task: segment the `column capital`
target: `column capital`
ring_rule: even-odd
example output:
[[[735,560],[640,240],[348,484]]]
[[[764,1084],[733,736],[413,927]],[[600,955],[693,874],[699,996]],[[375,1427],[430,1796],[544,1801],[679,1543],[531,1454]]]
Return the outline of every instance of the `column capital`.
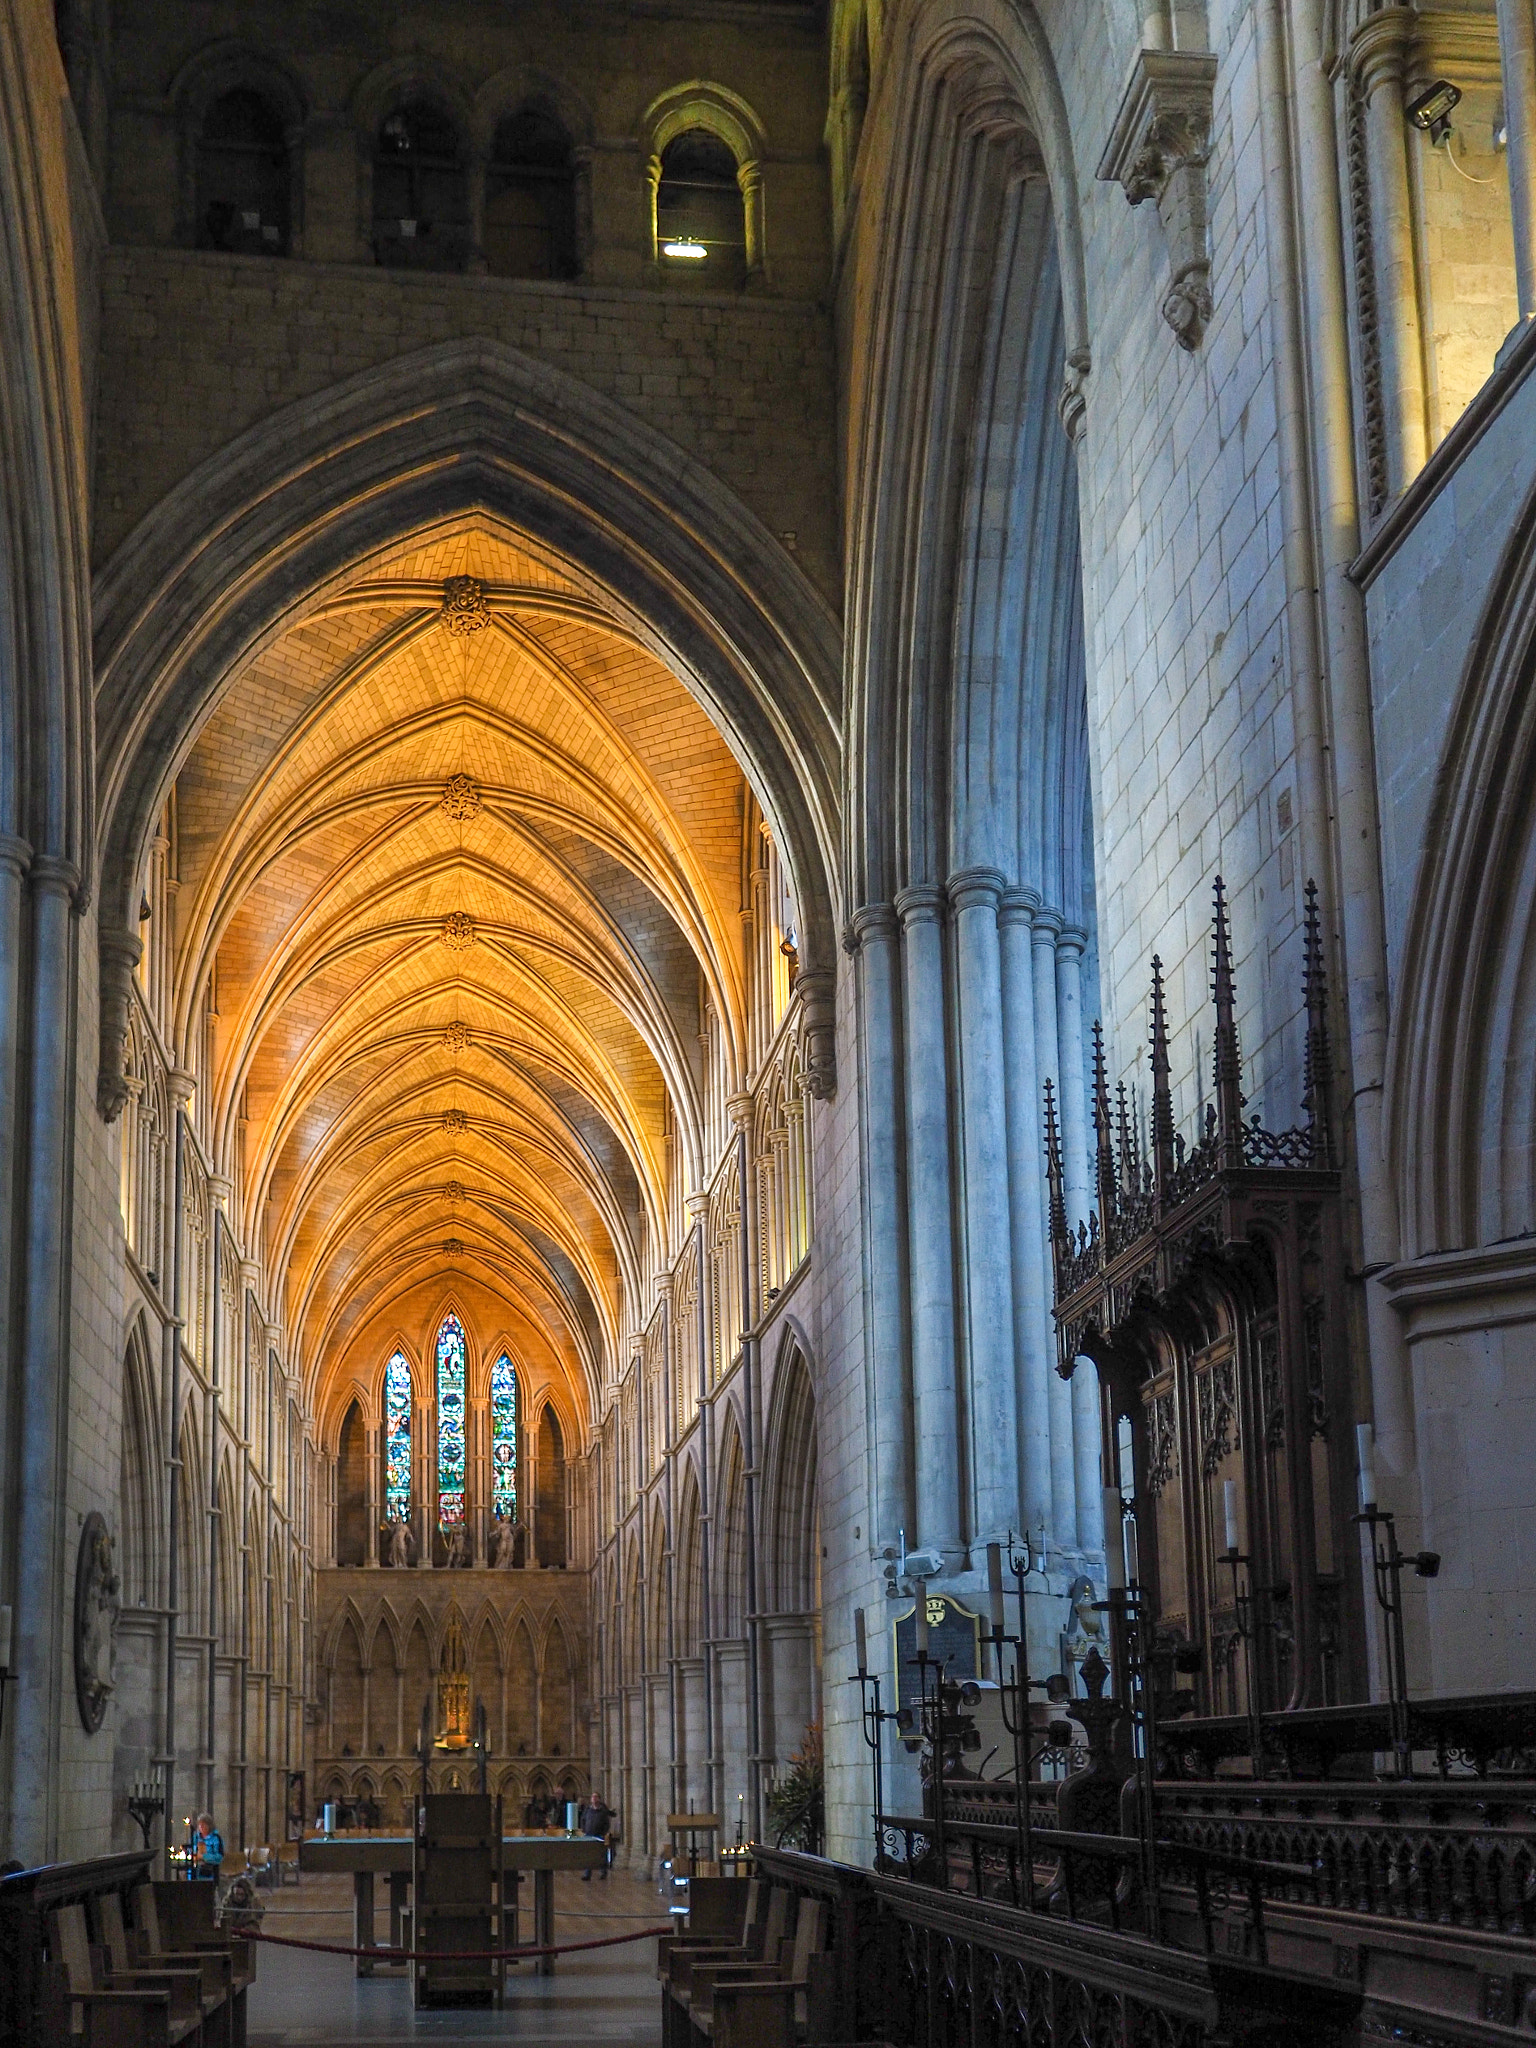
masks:
[[[24,874],[32,862],[33,850],[30,842],[18,836],[7,833],[0,833],[0,867],[9,868],[18,875]]]
[[[979,865],[962,869],[951,876],[947,885],[947,893],[951,904],[958,913],[973,909],[997,908],[1007,884],[1003,872],[988,866]]]
[[[1387,6],[1367,16],[1351,40],[1348,55],[1350,72],[1368,100],[1383,86],[1394,85],[1400,93],[1418,18],[1416,9],[1404,6]]]
[[[167,1074],[167,1091],[174,1106],[186,1108],[196,1091],[195,1077],[190,1070],[176,1065]]]
[[[684,1196],[684,1206],[689,1216],[696,1219],[706,1215],[709,1207],[709,1197],[707,1192],[697,1191]]]
[[[852,955],[858,952],[867,938],[894,938],[898,929],[898,921],[895,909],[890,902],[863,905],[855,911],[845,925],[842,942],[845,951]]]
[[[1030,926],[1041,907],[1042,900],[1037,890],[1027,886],[1007,887],[1002,893],[999,906],[999,923],[1008,926]]]
[[[1065,926],[1065,920],[1059,911],[1042,904],[1034,910],[1032,921],[1034,940],[1037,945],[1048,945],[1054,947]]]
[[[894,899],[894,906],[904,929],[910,929],[914,924],[939,922],[942,917],[945,904],[945,891],[937,884],[913,884],[898,891]]]
[[[733,1128],[738,1131],[746,1129],[750,1123],[753,1106],[753,1098],[750,1092],[739,1092],[726,1097],[725,1107]]]
[[[1064,922],[1057,937],[1057,949],[1059,954],[1063,953],[1074,954],[1080,958],[1087,947],[1088,933],[1083,927],[1074,924]]]
[[[38,893],[75,895],[79,891],[82,877],[78,865],[63,856],[33,853],[30,863],[29,877],[32,886]]]

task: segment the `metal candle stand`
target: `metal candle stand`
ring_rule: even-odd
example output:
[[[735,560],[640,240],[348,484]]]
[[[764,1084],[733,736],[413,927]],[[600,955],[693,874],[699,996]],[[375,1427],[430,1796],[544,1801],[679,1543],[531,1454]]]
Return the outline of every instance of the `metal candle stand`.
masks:
[[[127,1811],[141,1832],[145,1852],[150,1849],[150,1831],[153,1824],[165,1810],[164,1788],[152,1783],[144,1782],[135,1784],[127,1798]]]
[[[1234,1546],[1223,1553],[1219,1561],[1230,1567],[1233,1583],[1234,1624],[1243,1647],[1247,1714],[1252,1775],[1256,1780],[1263,1775],[1262,1725],[1259,1711],[1254,1660],[1254,1649],[1258,1626],[1258,1592],[1254,1585],[1251,1557]],[[1247,1572],[1247,1591],[1243,1590],[1239,1575],[1240,1566]]]
[[[882,1727],[884,1723],[897,1721],[897,1711],[882,1709],[880,1677],[863,1668],[850,1676],[850,1682],[857,1682],[861,1689],[861,1715],[863,1735],[872,1759],[873,1818],[876,1868],[881,1868],[883,1861],[881,1822],[883,1811]]]
[[[1398,1775],[1405,1780],[1413,1776],[1408,1716],[1408,1695],[1401,1580],[1406,1567],[1423,1579],[1438,1576],[1441,1560],[1437,1552],[1402,1553],[1397,1542],[1394,1513],[1382,1509],[1373,1500],[1365,1502],[1353,1521],[1370,1529],[1375,1596],[1387,1622],[1387,1671],[1391,1730]]]
[[[1013,1741],[1016,1825],[1020,1897],[1025,1911],[1034,1911],[1032,1824],[1029,1785],[1033,1760],[1029,1754],[1030,1690],[1049,1690],[1050,1681],[1031,1680],[1028,1669],[1025,1579],[1034,1574],[1044,1575],[1044,1542],[1036,1559],[1026,1530],[1021,1554],[1010,1528],[1006,1548],[1006,1567],[1015,1580],[1019,1614],[1018,1635],[1009,1635],[1004,1630],[1000,1575],[993,1579],[993,1563],[1003,1564],[1002,1547],[988,1545],[989,1591],[992,1601],[992,1640],[999,1688],[999,1705],[1004,1724]],[[1014,1651],[1014,1677],[1011,1685],[1004,1684],[1002,1658],[1004,1644]]]

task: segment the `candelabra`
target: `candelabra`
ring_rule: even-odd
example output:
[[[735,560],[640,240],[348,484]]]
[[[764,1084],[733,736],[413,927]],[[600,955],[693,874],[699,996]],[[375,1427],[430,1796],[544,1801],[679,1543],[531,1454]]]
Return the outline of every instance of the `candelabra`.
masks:
[[[880,1676],[869,1671],[864,1611],[861,1606],[855,1610],[857,1671],[850,1675],[850,1682],[858,1682],[861,1692],[861,1717],[863,1737],[871,1753],[875,1862],[878,1869],[883,1864],[883,1724],[898,1720],[896,1711],[882,1709]]]
[[[1137,1795],[1142,1885],[1146,1902],[1147,1932],[1152,1940],[1160,1939],[1161,1915],[1155,1817],[1156,1710],[1152,1616],[1139,1579],[1139,1551],[1133,1517],[1130,1531],[1131,1571],[1126,1574],[1125,1503],[1117,1485],[1104,1488],[1105,1548],[1108,1583],[1106,1601],[1094,1605],[1109,1614],[1118,1710],[1128,1722]]]
[[[162,1787],[154,1782],[136,1782],[127,1798],[127,1811],[141,1831],[145,1852],[150,1848],[150,1831],[153,1824],[165,1810],[165,1800]]]
[[[1403,1570],[1410,1567],[1418,1578],[1434,1579],[1440,1570],[1441,1554],[1428,1550],[1404,1554],[1398,1544],[1393,1513],[1379,1507],[1376,1498],[1373,1428],[1363,1423],[1356,1430],[1359,1465],[1360,1511],[1352,1520],[1370,1531],[1375,1594],[1386,1621],[1389,1707],[1392,1742],[1399,1777],[1406,1779],[1412,1776],[1405,1641],[1401,1583]]]
[[[1015,1580],[1019,1618],[1017,1636],[1006,1633],[1002,1575],[1004,1560],[1002,1545],[987,1545],[991,1638],[999,1688],[999,1703],[1005,1726],[1013,1741],[1017,1850],[1020,1898],[1025,1911],[1034,1910],[1033,1852],[1029,1784],[1033,1759],[1029,1756],[1030,1692],[1036,1688],[1051,1691],[1053,1681],[1032,1681],[1028,1669],[1025,1582],[1030,1575],[1045,1575],[1045,1539],[1042,1527],[1038,1551],[1032,1548],[1028,1531],[1024,1532],[1022,1552],[1009,1529],[1006,1556],[1007,1568]],[[1013,1681],[1011,1687],[1004,1681],[1003,1650],[1005,1645],[1013,1649]]]

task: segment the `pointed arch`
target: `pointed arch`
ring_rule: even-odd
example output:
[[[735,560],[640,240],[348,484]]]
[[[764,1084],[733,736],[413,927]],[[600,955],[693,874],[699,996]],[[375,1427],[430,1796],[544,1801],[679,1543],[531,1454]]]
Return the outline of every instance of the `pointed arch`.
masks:
[[[768,1532],[767,1554],[772,1578],[767,1595],[778,1612],[805,1613],[820,1608],[820,1524],[816,1398],[802,1345],[787,1331],[776,1366],[767,1433],[765,1467]]]
[[[120,1519],[124,1607],[154,1605],[163,1521],[163,1457],[159,1442],[159,1413],[146,1324],[142,1315],[135,1317],[125,1350],[120,1498]]]
[[[103,1110],[115,1116],[125,1096],[118,1064],[131,974],[116,963],[137,925],[131,878],[177,767],[228,678],[360,562],[405,534],[474,508],[558,550],[599,599],[703,704],[752,779],[788,868],[803,921],[802,988],[817,995],[811,1043],[818,1090],[831,1087],[830,977],[835,956],[840,636],[831,610],[758,519],[661,436],[575,379],[497,343],[447,343],[359,375],[250,429],[172,490],[119,550],[98,584],[98,722],[103,794],[97,868],[103,882]]]
[[[732,1407],[725,1423],[715,1493],[716,1539],[716,1566],[713,1589],[719,1636],[727,1638],[743,1637],[747,1630],[747,1521],[745,1454],[737,1417]]]

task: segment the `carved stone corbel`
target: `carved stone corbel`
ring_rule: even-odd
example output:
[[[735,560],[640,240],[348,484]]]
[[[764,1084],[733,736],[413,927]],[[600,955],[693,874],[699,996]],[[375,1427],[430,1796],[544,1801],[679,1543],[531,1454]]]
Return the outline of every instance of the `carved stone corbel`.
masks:
[[[1086,380],[1091,368],[1091,353],[1085,346],[1069,351],[1064,363],[1062,384],[1058,399],[1058,409],[1061,422],[1069,440],[1075,443],[1081,430],[1086,408]]]
[[[1191,352],[1199,347],[1212,313],[1207,228],[1207,165],[1209,161],[1216,57],[1209,52],[1140,50],[1097,174],[1100,180],[1121,183],[1132,206],[1154,198],[1163,225],[1170,265],[1170,281],[1160,309],[1180,346]]]
[[[830,1099],[836,1091],[836,1057],[834,997],[835,977],[829,969],[802,970],[796,978],[795,991],[801,1005],[799,1032],[801,1055],[807,1092],[817,1099]]]
[[[99,934],[100,976],[100,1027],[97,1108],[105,1123],[113,1124],[125,1106],[130,1092],[123,1057],[129,1026],[129,1008],[134,975],[144,949],[138,936],[125,930],[105,928]]]

